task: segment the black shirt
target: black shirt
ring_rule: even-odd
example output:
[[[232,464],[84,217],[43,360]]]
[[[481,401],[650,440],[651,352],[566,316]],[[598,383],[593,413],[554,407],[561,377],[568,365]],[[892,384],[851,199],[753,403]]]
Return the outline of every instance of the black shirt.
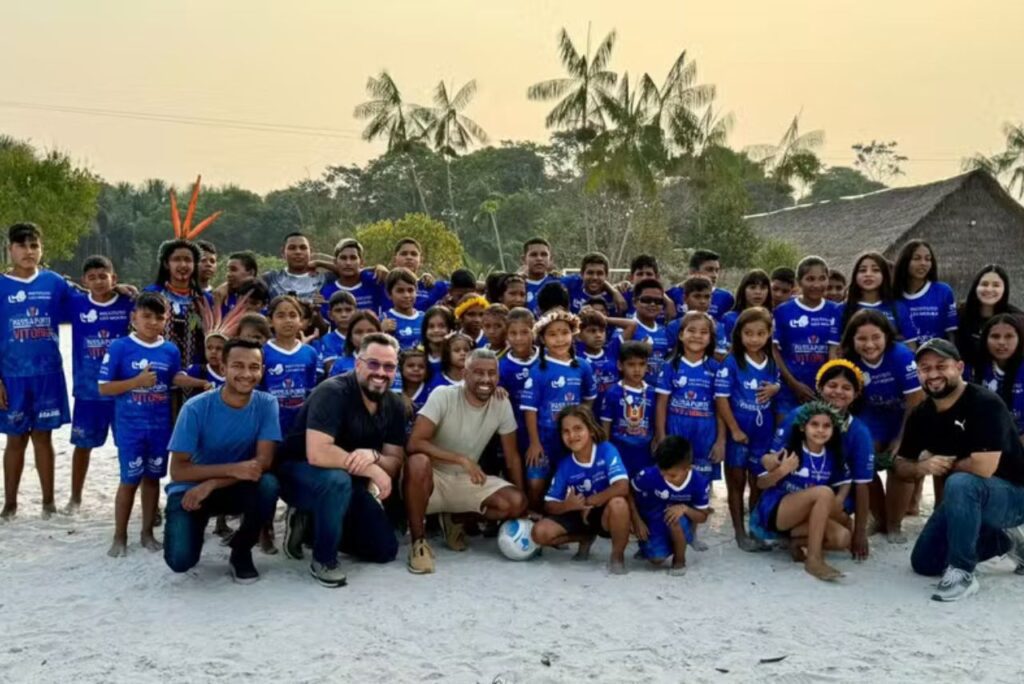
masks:
[[[1001,452],[1001,457],[994,475],[1019,486],[1024,486],[1024,450],[1012,416],[999,396],[984,387],[968,383],[961,397],[947,410],[938,413],[933,399],[928,398],[914,409],[907,420],[899,455],[909,460],[918,460],[923,449],[937,455],[955,456],[958,461],[976,452]]]
[[[278,453],[283,459],[306,460],[306,430],[311,429],[334,436],[334,443],[346,451],[362,448],[381,450],[385,444],[403,446],[405,442],[405,410],[403,402],[395,393],[388,391],[379,402],[377,412],[371,415],[363,402],[361,390],[354,373],[348,373],[325,380],[317,386],[303,405]]]

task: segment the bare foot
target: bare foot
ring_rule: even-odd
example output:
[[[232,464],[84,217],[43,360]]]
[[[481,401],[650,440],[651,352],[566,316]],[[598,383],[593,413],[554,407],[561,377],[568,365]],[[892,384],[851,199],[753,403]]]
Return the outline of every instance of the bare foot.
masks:
[[[885,534],[885,525],[881,521],[876,518],[872,518],[870,524],[868,528],[868,535],[873,536],[879,534]]]
[[[57,511],[55,504],[52,502],[42,504],[41,515],[42,519],[49,520]]]
[[[822,560],[816,560],[808,559],[804,564],[806,572],[819,579],[825,581],[835,581],[844,576],[843,573],[829,565]]]
[[[276,548],[273,534],[268,534],[267,530],[263,530],[260,535],[259,545],[262,552],[267,555],[276,555],[278,552],[277,546]]]
[[[619,558],[609,560],[608,569],[609,573],[613,575],[624,575],[628,573],[628,571],[625,565],[624,558]]]
[[[16,517],[17,509],[17,504],[6,504],[0,512],[0,520],[8,521],[13,519]]]
[[[908,517],[918,517],[920,514],[920,509],[919,504],[912,504],[908,508],[905,515]]]
[[[709,546],[704,542],[694,537],[693,541],[690,543],[690,547],[699,552],[703,552],[708,550]]]
[[[71,499],[67,504],[62,511],[62,514],[66,515],[71,516],[78,514],[80,510],[81,506],[81,502]]]
[[[681,565],[676,565],[674,562],[668,571],[668,575],[672,577],[680,577],[685,575],[687,570],[685,563]]]
[[[140,545],[144,548],[152,552],[157,552],[162,550],[163,546],[151,533],[149,534],[143,533],[140,537]]]
[[[117,540],[115,539],[112,544],[107,553],[108,557],[114,558],[125,557],[127,554],[127,545],[125,541]]]
[[[799,563],[805,562],[807,558],[804,547],[801,543],[792,540],[789,545],[789,551],[794,562]]]
[[[746,535],[736,537],[737,544],[740,549],[747,552],[755,552],[766,551],[770,549],[768,545],[759,540]]]
[[[886,534],[886,538],[889,544],[906,544],[908,540],[907,536],[900,530],[896,530]]]
[[[591,540],[579,542],[577,551],[571,560],[576,561],[587,561],[589,558],[590,550],[593,543],[593,539],[589,539]]]

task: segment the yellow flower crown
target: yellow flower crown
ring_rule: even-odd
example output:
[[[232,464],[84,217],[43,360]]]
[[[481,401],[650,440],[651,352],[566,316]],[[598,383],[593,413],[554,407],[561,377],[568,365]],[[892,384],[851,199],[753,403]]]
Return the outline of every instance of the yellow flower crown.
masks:
[[[484,296],[476,295],[470,298],[465,299],[455,308],[454,315],[457,320],[461,320],[462,315],[471,308],[478,306],[482,307],[486,309],[489,305],[488,301]]]
[[[837,367],[841,367],[849,369],[855,377],[859,385],[858,391],[863,390],[864,384],[864,379],[862,371],[854,364],[848,360],[844,359],[834,359],[824,364],[817,373],[815,379],[816,386],[821,384],[821,379],[828,370]]]

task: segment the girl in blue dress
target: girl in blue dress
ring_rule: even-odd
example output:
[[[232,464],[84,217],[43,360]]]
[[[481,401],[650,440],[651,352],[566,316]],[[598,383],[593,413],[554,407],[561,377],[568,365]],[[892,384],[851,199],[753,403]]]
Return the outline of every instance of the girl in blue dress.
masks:
[[[930,244],[922,240],[911,240],[905,244],[898,257],[894,269],[893,288],[895,297],[904,304],[916,333],[917,341],[919,345],[934,337],[945,338],[953,341],[959,324],[956,299],[953,289],[947,283],[939,281],[937,259]]]

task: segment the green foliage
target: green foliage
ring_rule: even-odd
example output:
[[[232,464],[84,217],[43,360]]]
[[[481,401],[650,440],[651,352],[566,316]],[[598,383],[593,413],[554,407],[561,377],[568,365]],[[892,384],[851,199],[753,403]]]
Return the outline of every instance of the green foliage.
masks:
[[[847,167],[831,167],[815,179],[810,194],[803,199],[804,202],[817,202],[864,194],[886,188],[883,183],[871,180],[858,170]]]
[[[787,267],[795,269],[803,254],[801,250],[791,243],[773,238],[761,240],[759,247],[753,254],[749,265],[753,268],[760,268],[770,273],[774,268]]]
[[[70,255],[81,237],[87,233],[97,211],[96,200],[100,189],[98,179],[88,170],[74,166],[68,156],[54,150],[39,156],[31,146],[6,137],[0,137],[0,224],[4,227],[17,222],[33,222],[39,225],[43,233],[44,252],[51,260],[59,260]]]
[[[963,161],[963,169],[968,170],[980,169],[987,172],[1003,182],[1008,192],[1012,194],[1016,192],[1018,200],[1024,199],[1024,125],[1020,124],[1006,123],[1003,127],[1006,149],[1002,152],[988,156],[979,153]]]
[[[365,261],[370,264],[387,264],[391,262],[395,245],[400,238],[410,237],[416,239],[423,247],[423,267],[426,271],[437,274],[449,274],[462,265],[463,249],[458,237],[441,222],[419,213],[411,213],[396,221],[386,220],[358,227],[355,233],[356,238],[363,244]]]
[[[882,142],[873,140],[869,143],[857,143],[851,146],[855,153],[854,166],[865,174],[870,180],[880,183],[884,183],[897,176],[904,175],[901,164],[909,158],[895,151],[898,145],[897,141]]]

